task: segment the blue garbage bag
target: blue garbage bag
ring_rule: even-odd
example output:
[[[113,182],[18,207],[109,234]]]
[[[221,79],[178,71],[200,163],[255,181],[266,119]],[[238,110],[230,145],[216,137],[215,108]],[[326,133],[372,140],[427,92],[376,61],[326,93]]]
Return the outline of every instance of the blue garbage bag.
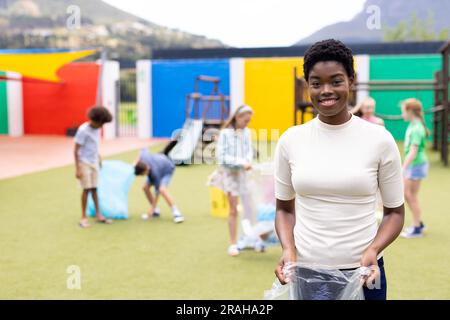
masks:
[[[257,221],[275,221],[276,211],[275,205],[271,203],[265,203],[267,204],[262,204],[257,207]]]
[[[122,161],[112,160],[107,161],[103,161],[99,174],[97,190],[101,212],[106,218],[115,219],[128,219],[128,195],[130,188],[135,176],[133,166]],[[91,194],[89,194],[86,212],[89,217],[95,217],[95,206]]]

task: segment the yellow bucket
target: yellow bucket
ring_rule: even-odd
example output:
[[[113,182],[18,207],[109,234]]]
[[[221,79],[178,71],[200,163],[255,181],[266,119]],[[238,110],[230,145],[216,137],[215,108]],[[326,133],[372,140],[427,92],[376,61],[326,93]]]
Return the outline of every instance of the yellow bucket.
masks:
[[[218,188],[214,187],[209,187],[209,191],[211,207],[211,213],[213,217],[226,218],[228,217],[229,213],[229,208],[228,199],[226,195],[223,191]]]

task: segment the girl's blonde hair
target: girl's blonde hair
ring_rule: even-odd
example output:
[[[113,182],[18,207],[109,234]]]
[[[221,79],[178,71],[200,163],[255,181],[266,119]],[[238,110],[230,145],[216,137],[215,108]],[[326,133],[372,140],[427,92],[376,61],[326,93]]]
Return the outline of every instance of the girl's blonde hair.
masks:
[[[408,112],[411,112],[415,117],[419,118],[426,132],[426,136],[428,137],[430,133],[425,123],[423,107],[422,102],[415,98],[408,98],[410,99],[403,100],[401,103],[402,107]]]
[[[361,118],[362,114],[361,108],[365,105],[369,103],[373,104],[373,105],[375,109],[376,104],[376,100],[371,97],[367,97],[365,98],[351,110],[351,113]]]
[[[225,123],[222,127],[221,129],[229,128],[231,127],[234,129],[236,129],[236,116],[240,114],[246,113],[250,113],[253,114],[253,111],[251,107],[247,105],[240,105]]]

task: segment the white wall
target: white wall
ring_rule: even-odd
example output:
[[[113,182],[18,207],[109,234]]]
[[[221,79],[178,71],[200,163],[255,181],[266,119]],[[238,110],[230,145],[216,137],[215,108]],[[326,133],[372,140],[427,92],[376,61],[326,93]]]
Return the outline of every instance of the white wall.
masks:
[[[24,133],[23,105],[23,99],[22,86],[21,75],[17,73],[11,72],[7,72],[6,75],[8,78],[19,79],[17,80],[7,80],[7,96],[8,118],[9,135],[15,137],[22,136]]]
[[[369,55],[356,55],[355,57],[356,61],[356,65],[357,81],[360,82],[368,82],[370,77],[370,59]],[[359,103],[369,96],[369,94],[368,90],[359,90],[357,93],[357,103]]]
[[[137,106],[138,110],[137,112],[138,134],[138,138],[148,138],[152,137],[152,75],[152,67],[151,60],[140,60],[136,62],[137,102]]]
[[[119,81],[120,75],[120,69],[119,62],[108,60],[104,62],[102,73],[102,96],[102,105],[110,111],[113,116],[113,121],[110,123],[104,125],[104,129],[103,133],[105,139],[112,139],[117,137],[116,126],[116,122],[118,121],[116,111],[116,107],[119,103],[117,94],[116,81]]]
[[[245,99],[244,92],[244,78],[245,74],[244,69],[244,58],[231,58],[230,61],[230,101],[231,113],[233,113],[240,105],[244,104]]]

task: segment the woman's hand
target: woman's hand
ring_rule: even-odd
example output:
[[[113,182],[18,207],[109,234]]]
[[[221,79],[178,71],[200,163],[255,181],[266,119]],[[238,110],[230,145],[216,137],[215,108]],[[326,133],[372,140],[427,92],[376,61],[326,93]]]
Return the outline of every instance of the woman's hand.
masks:
[[[377,280],[380,276],[380,270],[379,270],[377,257],[378,253],[374,248],[369,247],[363,254],[360,263],[362,267],[366,267],[370,268],[370,273],[365,280],[365,285],[369,288],[373,287],[374,283],[376,283],[376,278]]]
[[[286,264],[290,262],[296,262],[296,253],[295,251],[285,250],[282,255],[277,265],[275,270],[275,274],[282,285],[286,284],[288,281],[285,276],[283,270]]]
[[[247,171],[252,169],[252,167],[251,163],[247,163],[245,164],[244,164],[243,168]]]

